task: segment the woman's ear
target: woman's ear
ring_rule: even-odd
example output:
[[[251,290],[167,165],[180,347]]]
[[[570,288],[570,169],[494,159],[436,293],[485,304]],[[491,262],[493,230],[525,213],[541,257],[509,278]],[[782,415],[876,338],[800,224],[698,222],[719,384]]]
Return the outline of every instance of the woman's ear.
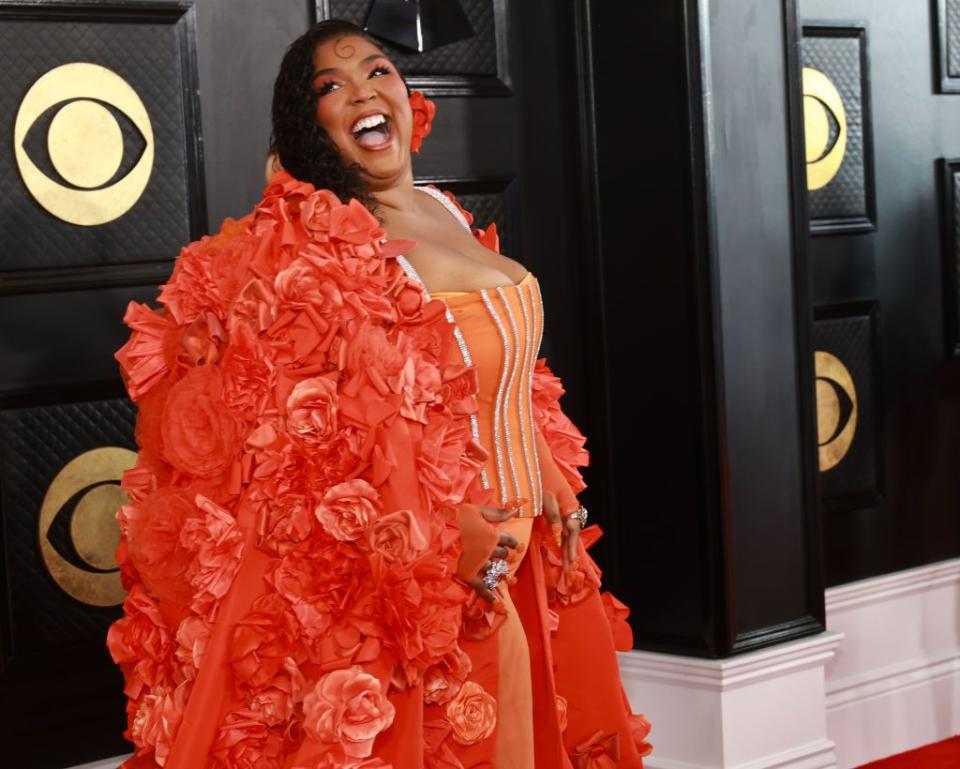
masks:
[[[267,155],[265,167],[265,179],[268,183],[274,173],[275,173],[283,169],[278,156],[275,152],[271,152]]]

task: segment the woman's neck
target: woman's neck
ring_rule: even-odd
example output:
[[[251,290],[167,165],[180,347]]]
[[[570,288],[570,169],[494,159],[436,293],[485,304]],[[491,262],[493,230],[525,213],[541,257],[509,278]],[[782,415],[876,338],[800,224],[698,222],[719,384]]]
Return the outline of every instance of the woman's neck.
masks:
[[[381,207],[401,213],[409,213],[417,210],[419,201],[414,185],[412,170],[408,168],[397,182],[388,187],[372,190],[372,195]]]

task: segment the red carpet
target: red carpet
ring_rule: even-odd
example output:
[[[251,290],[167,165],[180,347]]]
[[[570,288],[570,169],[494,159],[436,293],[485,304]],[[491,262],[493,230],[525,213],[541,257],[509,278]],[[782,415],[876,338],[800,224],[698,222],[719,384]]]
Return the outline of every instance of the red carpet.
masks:
[[[947,740],[864,765],[859,769],[960,769],[960,735]]]

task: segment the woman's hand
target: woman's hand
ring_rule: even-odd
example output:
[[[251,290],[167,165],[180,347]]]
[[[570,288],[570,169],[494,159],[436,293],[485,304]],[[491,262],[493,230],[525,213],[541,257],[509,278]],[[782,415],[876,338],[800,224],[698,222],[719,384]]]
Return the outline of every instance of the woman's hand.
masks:
[[[490,559],[507,559],[510,550],[516,550],[518,542],[514,536],[506,531],[500,531],[498,543],[491,552]],[[485,520],[492,524],[503,523],[516,515],[517,510],[479,506],[479,509]],[[481,571],[472,579],[467,584],[471,587],[483,598],[491,603],[498,600],[497,596],[484,583],[485,571]],[[486,568],[490,568],[490,561],[487,561]]]
[[[559,508],[559,504],[555,495],[548,492],[543,492],[543,511],[547,518],[555,535],[559,532],[559,537],[557,543],[561,550],[563,562],[563,572],[567,571],[569,567],[577,558],[577,549],[581,528],[579,520],[570,516],[562,517]]]

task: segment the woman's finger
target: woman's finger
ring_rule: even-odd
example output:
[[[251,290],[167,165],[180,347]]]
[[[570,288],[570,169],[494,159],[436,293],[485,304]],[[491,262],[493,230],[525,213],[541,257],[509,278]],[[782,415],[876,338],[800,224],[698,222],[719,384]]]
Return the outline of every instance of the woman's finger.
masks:
[[[506,559],[508,555],[508,551],[506,547],[498,546],[493,549],[491,554],[493,558],[500,559]]]
[[[576,519],[568,517],[564,522],[563,560],[565,570],[577,557],[577,547],[580,534],[580,522]]]
[[[517,549],[519,542],[510,532],[505,531],[501,531],[499,541],[500,546],[512,549]]]
[[[467,583],[484,599],[492,603],[498,600],[496,596],[485,584],[483,574],[479,574]]]
[[[543,512],[551,524],[560,522],[560,515],[559,504],[556,498],[556,496],[548,492],[543,492]]]
[[[479,508],[483,516],[488,522],[495,523],[505,522],[516,515],[519,509],[509,510],[502,508],[497,508],[484,506],[480,506]]]

